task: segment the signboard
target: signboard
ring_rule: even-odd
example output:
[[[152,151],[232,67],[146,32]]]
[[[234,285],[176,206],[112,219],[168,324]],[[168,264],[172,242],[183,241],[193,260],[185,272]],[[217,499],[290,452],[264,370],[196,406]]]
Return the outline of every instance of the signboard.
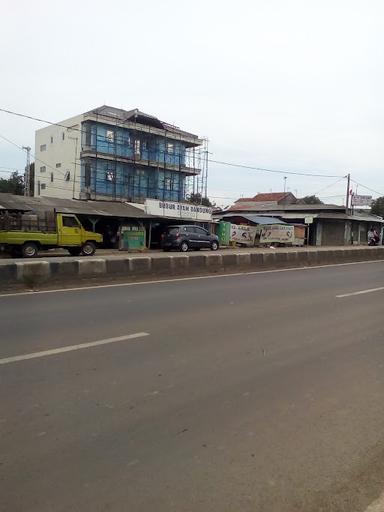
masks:
[[[145,199],[145,211],[147,214],[159,217],[165,217],[179,219],[190,219],[195,221],[208,222],[212,222],[212,208],[199,205],[195,205],[188,203],[183,203],[150,199]]]
[[[313,218],[312,216],[307,216],[309,217],[305,217],[304,222],[306,224],[312,224],[314,219]]]
[[[372,196],[366,195],[361,195],[353,194],[351,200],[352,207],[353,206],[371,206],[372,200]]]
[[[264,244],[277,243],[293,243],[294,239],[294,226],[284,225],[270,225],[268,226],[263,226],[261,230],[260,237],[260,243]]]
[[[230,241],[232,241],[249,246],[254,246],[256,233],[257,228],[255,226],[239,225],[231,224],[230,233]]]

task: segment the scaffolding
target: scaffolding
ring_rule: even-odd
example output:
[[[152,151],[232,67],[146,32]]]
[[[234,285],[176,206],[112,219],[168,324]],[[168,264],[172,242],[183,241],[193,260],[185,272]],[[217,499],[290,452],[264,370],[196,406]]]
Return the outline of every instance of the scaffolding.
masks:
[[[82,197],[89,199],[124,201],[142,203],[147,198],[177,201],[188,200],[192,194],[198,194],[203,198],[207,196],[208,165],[208,140],[181,130],[177,127],[166,123],[138,111],[126,111],[109,107],[103,107],[84,115],[81,159],[84,166],[81,185]]]

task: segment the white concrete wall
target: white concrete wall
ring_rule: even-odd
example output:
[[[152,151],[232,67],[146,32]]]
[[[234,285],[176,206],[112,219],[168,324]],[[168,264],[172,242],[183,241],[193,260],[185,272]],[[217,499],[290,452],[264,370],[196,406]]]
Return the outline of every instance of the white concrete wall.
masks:
[[[81,123],[84,115],[80,115],[58,123],[65,126],[50,125],[35,132],[35,197],[42,196],[64,198],[79,198],[80,192],[80,179]],[[71,173],[68,182],[65,178],[67,172]],[[46,145],[45,151],[41,146]],[[40,186],[45,184],[45,189]]]

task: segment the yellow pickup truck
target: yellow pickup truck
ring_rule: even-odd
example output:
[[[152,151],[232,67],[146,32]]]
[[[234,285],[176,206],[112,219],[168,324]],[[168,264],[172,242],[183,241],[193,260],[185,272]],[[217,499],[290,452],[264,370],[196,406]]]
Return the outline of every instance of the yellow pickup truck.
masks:
[[[81,224],[76,215],[59,213],[54,212],[43,217],[31,214],[10,214],[8,213],[0,215],[0,248],[5,252],[9,253],[13,256],[21,256],[31,258],[38,256],[39,250],[55,248],[59,247],[67,249],[71,255],[76,256],[80,255],[91,256],[95,253],[96,246],[104,241],[102,235],[97,233],[86,231]]]

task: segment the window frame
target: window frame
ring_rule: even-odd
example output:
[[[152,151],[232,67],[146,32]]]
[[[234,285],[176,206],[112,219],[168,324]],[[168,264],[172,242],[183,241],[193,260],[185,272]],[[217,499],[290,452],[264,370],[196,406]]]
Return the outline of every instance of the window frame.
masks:
[[[109,183],[115,183],[116,181],[116,171],[112,169],[106,169],[105,174],[105,181],[107,181]]]
[[[115,134],[114,130],[106,130],[105,138],[108,143],[112,143],[112,145],[115,141]]]
[[[63,227],[74,228],[80,228],[80,225],[78,220],[75,216],[71,215],[62,215],[62,225]],[[71,219],[73,221],[72,225],[66,225],[65,222],[67,219]]]

